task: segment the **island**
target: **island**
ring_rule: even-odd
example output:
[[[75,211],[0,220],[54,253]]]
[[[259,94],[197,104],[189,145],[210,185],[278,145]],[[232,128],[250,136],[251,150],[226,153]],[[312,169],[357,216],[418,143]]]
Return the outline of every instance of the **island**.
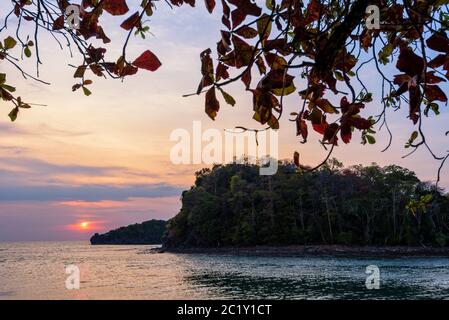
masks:
[[[163,220],[151,220],[140,223],[138,223],[112,230],[104,234],[100,234],[96,233],[91,237],[90,241],[92,245],[117,244],[125,245],[126,244],[138,245],[145,244],[150,245],[162,243],[162,237],[166,229],[167,222]]]
[[[374,163],[368,166],[357,165],[345,168],[337,159],[329,159],[325,165],[316,170],[287,161],[280,161],[277,173],[270,176],[259,175],[260,167],[247,161],[205,168],[195,173],[195,184],[181,194],[182,206],[178,214],[166,222],[154,220],[117,229],[102,235],[95,234],[91,240],[92,244],[163,244],[153,252],[242,254],[247,255],[334,255],[357,256],[449,256],[449,195],[435,184],[419,180],[414,172],[396,165],[380,166]]]
[[[375,255],[379,253],[388,255],[403,254],[407,255],[420,254],[449,255],[449,197],[444,191],[432,183],[420,181],[414,172],[396,165],[382,166],[374,164],[367,166],[357,165],[345,168],[337,159],[331,159],[317,171],[286,161],[280,162],[278,172],[271,176],[260,176],[258,166],[247,162],[213,166],[196,172],[195,185],[182,193],[182,207],[177,215],[168,221],[166,233],[163,238],[163,251],[184,252],[267,253],[271,255],[284,252],[288,254],[315,254],[342,253]]]

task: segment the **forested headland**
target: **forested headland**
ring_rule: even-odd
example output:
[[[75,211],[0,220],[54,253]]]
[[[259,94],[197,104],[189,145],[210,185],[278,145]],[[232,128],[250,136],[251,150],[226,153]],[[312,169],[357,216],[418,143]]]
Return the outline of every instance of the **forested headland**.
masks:
[[[90,241],[92,245],[103,244],[161,244],[162,240],[161,239],[165,231],[166,225],[167,222],[162,220],[151,220],[138,223],[112,230],[104,234],[99,234],[97,233],[91,237]]]
[[[259,176],[259,167],[250,163],[219,165],[197,171],[195,185],[182,193],[182,207],[179,213],[169,221],[163,241],[165,248],[211,247],[270,245],[276,246],[293,245],[322,245],[326,244],[386,246],[428,246],[443,247],[449,245],[449,195],[431,183],[420,181],[413,171],[394,165],[382,167],[378,165],[345,167],[335,159],[330,159],[326,165],[317,170],[309,171],[305,167],[300,170],[293,163],[281,161],[277,175],[269,176]]]

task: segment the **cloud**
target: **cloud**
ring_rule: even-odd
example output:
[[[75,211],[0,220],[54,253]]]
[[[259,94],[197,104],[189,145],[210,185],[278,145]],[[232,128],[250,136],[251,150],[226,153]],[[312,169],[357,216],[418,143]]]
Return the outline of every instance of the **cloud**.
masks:
[[[38,124],[31,127],[21,127],[18,123],[4,122],[0,122],[0,132],[3,134],[17,135],[21,135],[28,136],[26,135],[49,137],[73,137],[86,136],[92,134],[91,132],[87,131],[77,131],[58,128],[50,126],[44,123]]]
[[[145,183],[146,178],[159,178],[158,174],[146,172],[118,166],[93,166],[73,164],[56,164],[29,157],[0,157],[0,182],[0,201],[118,201],[122,201],[132,198],[155,198],[179,196],[184,188],[179,186],[166,183],[162,180],[155,183]],[[111,178],[128,176],[128,182],[114,183],[93,182],[97,178]],[[63,176],[86,177],[85,182],[77,183],[71,180],[64,180]]]
[[[27,130],[20,128],[9,122],[0,122],[0,132],[3,134],[27,134]]]
[[[66,186],[10,186],[0,185],[0,201],[76,201],[80,200],[85,201],[102,201],[106,200],[113,201],[122,201],[131,198],[155,198],[180,196],[184,188],[167,184],[160,183],[156,184],[118,186],[96,185]]]
[[[0,164],[2,167],[9,166],[20,167],[29,173],[32,172],[38,173],[42,175],[49,174],[75,174],[98,175],[104,175],[116,171],[125,170],[122,167],[108,166],[103,167],[99,166],[92,166],[72,164],[55,164],[34,158],[24,157],[0,157]],[[16,172],[7,170],[2,172],[14,174]]]
[[[10,184],[22,184],[25,180],[29,185],[30,182],[47,183],[62,183],[61,176],[65,175],[93,177],[115,177],[119,176],[124,177],[147,178],[152,179],[161,177],[159,174],[141,171],[119,166],[95,166],[72,164],[56,164],[34,158],[21,156],[22,157],[0,157],[0,180],[6,181]]]
[[[9,154],[18,155],[23,153],[27,151],[29,151],[29,149],[25,147],[13,146],[4,146],[0,145],[0,152],[5,152]]]

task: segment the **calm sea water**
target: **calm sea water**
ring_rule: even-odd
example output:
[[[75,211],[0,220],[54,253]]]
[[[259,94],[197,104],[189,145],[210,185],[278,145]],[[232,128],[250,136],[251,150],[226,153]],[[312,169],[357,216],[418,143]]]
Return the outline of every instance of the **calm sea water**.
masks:
[[[149,246],[94,246],[81,242],[37,242],[33,243],[0,243],[0,299],[214,299],[218,298],[229,299],[235,298],[250,299],[268,298],[279,299],[410,299],[431,298],[436,299],[449,298],[449,259],[435,258],[368,259],[309,257],[305,258],[291,257],[249,257],[225,255],[175,254],[156,254],[148,253]],[[365,284],[366,277],[365,270],[368,265],[377,265],[381,271],[380,290],[367,290]],[[71,264],[78,265],[80,273],[80,290],[67,290],[65,284],[66,278],[65,267]]]

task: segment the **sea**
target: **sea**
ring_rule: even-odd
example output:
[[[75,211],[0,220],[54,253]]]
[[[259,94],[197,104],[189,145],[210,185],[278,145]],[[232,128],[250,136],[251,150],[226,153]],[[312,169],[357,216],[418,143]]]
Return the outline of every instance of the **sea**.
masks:
[[[216,299],[401,299],[449,299],[449,258],[385,258],[293,257],[242,256],[218,254],[188,254],[154,253],[153,246],[104,245],[92,246],[87,242],[26,242],[22,243],[0,243],[0,299],[59,299]]]

